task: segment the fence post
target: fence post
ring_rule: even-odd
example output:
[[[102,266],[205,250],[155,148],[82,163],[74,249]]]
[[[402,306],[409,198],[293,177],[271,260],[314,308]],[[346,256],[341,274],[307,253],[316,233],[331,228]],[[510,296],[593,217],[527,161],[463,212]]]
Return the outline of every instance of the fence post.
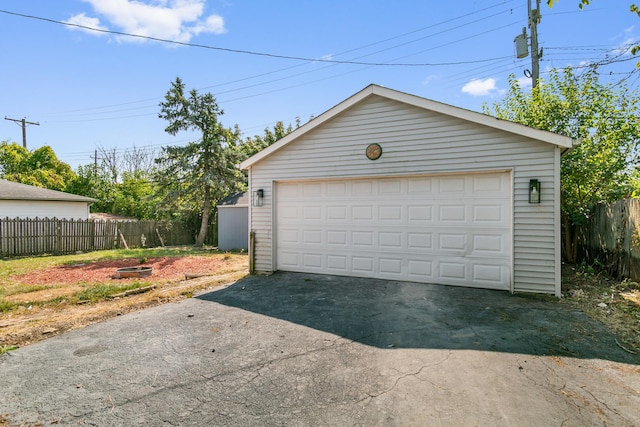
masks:
[[[57,252],[60,253],[62,252],[62,225],[60,220],[52,219],[54,220],[56,225],[57,225]]]

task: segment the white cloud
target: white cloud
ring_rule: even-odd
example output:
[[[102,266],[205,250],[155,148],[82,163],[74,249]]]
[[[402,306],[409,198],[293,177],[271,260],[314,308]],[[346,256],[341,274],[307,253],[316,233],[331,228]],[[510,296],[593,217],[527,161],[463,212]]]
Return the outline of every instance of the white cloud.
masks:
[[[432,74],[425,77],[422,82],[422,85],[427,86],[433,82],[438,80],[440,79],[440,75],[436,74]]]
[[[469,82],[462,87],[462,92],[474,96],[483,96],[490,95],[497,90],[496,83],[496,79],[492,78],[485,79],[474,79]]]
[[[92,28],[105,30],[106,28],[101,25],[99,18],[94,18],[88,17],[83,13],[81,13],[72,17],[66,21],[67,23]],[[92,34],[99,35],[103,35],[106,34],[85,29],[74,26],[67,26],[71,30],[78,30],[87,32]]]
[[[111,28],[117,31],[150,37],[165,39],[182,42],[189,42],[194,36],[204,33],[220,34],[225,32],[224,21],[223,17],[213,14],[203,17],[206,0],[147,0],[147,2],[132,0],[82,0],[91,5],[95,13],[104,21],[108,22]],[[140,41],[140,39],[121,36],[120,41]],[[85,20],[93,20],[99,24],[99,18],[92,18],[81,15]]]
[[[521,89],[531,88],[532,86],[532,79],[529,77],[523,76],[517,79],[518,84]]]
[[[623,56],[626,55],[630,55],[632,47],[638,44],[639,39],[634,35],[636,27],[632,26],[625,29],[622,35],[619,36],[618,39],[623,38],[623,42],[619,43],[617,47],[612,50],[611,54]]]

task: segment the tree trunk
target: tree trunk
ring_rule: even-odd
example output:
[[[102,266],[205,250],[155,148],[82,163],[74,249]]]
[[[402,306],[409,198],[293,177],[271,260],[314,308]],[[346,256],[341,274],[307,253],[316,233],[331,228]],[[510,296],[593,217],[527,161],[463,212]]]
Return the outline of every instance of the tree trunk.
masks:
[[[571,223],[569,216],[565,212],[562,215],[562,221],[564,230],[565,256],[565,260],[570,263],[576,263],[577,247],[577,233],[575,233],[575,227]]]
[[[210,187],[205,185],[202,218],[200,230],[195,243],[195,247],[200,248],[203,246],[207,233],[208,228],[208,224],[211,210],[211,206]]]

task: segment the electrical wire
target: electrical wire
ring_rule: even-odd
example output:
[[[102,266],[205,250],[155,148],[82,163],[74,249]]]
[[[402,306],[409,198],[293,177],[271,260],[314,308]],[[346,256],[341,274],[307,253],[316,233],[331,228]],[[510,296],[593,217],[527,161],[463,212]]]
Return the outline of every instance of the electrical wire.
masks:
[[[360,71],[375,65],[375,63],[370,63],[359,61],[342,61],[333,63],[321,68],[285,76],[267,81],[219,92],[215,95],[217,96],[253,88],[264,85],[323,70],[335,66],[344,62],[359,63],[368,65],[355,71]],[[348,50],[336,55],[341,55],[345,53],[351,52],[399,38],[408,35],[414,34],[421,31],[439,26],[445,23],[456,21],[469,16],[500,6],[502,4],[497,4],[475,12],[471,12],[464,15],[399,35],[384,39],[361,47]],[[476,34],[459,39],[418,52],[407,56],[412,56],[442,47],[448,46],[457,43],[494,31],[508,27],[512,23]],[[398,47],[419,41],[435,35],[439,35],[456,29],[460,27],[454,27],[431,34],[397,45],[360,56],[355,59],[359,59]],[[232,102],[249,98],[282,91],[291,88],[300,87],[301,83],[292,86],[266,91],[251,95],[244,96],[223,100],[225,102]],[[443,65],[462,65],[466,63],[483,63],[488,62],[492,64],[497,60],[503,59],[506,57],[499,57],[497,58],[487,58],[477,61],[461,61],[445,63],[439,63]],[[96,113],[85,112],[80,114],[89,116],[95,114],[101,114],[113,112],[139,110],[149,108],[156,108],[158,105],[148,105],[150,106],[137,107],[129,109],[110,111],[103,111]],[[465,25],[481,22],[485,20],[508,12],[512,12],[513,8],[506,11],[501,11],[470,22],[465,23]],[[308,82],[310,84],[336,77],[336,75]],[[126,116],[123,117],[132,117],[149,116],[156,113],[143,114]],[[110,120],[117,119],[120,117],[111,117],[107,118],[98,118],[93,120]],[[234,80],[233,82],[237,82],[250,79],[255,76]],[[403,57],[393,59],[384,63],[385,64],[405,58]],[[275,72],[263,73],[257,76],[264,76]],[[351,71],[337,75],[340,76],[353,73]],[[210,87],[222,86],[229,83],[223,83]],[[292,67],[288,67],[284,70],[301,66],[297,65]],[[89,121],[93,119],[80,120],[83,121]]]
[[[377,66],[386,67],[417,67],[459,65],[470,64],[488,61],[485,59],[452,62],[434,63],[400,63],[378,62],[367,62],[343,60],[337,60],[321,58],[312,58],[277,54],[245,50],[219,47],[215,46],[178,41],[154,37],[111,30],[101,29],[37,16],[18,13],[0,9],[0,13],[8,14],[25,18],[39,20],[51,23],[79,28],[90,31],[130,37],[177,45],[206,49],[251,55],[273,58],[292,60],[308,62],[316,62],[355,65]]]

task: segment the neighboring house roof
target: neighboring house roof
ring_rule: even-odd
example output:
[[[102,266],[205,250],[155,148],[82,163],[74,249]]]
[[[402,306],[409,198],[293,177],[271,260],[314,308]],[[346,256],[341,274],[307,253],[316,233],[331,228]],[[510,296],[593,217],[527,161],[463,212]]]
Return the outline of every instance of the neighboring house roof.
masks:
[[[117,221],[138,221],[138,219],[134,217],[127,216],[108,213],[90,213],[90,219],[97,220],[108,221],[106,220]]]
[[[247,207],[249,204],[249,196],[247,192],[239,192],[230,195],[221,200],[218,204],[218,207]]]
[[[372,84],[312,120],[263,150],[241,163],[241,169],[247,169],[272,153],[282,148],[306,133],[314,129],[349,108],[371,96],[379,96],[464,120],[556,145],[568,149],[570,149],[578,143],[571,138],[547,131],[533,128],[517,123],[499,119],[488,115],[434,101],[424,98]]]
[[[54,201],[84,202],[91,203],[98,201],[92,198],[48,189],[41,188],[33,186],[0,179],[0,200],[21,200]]]

